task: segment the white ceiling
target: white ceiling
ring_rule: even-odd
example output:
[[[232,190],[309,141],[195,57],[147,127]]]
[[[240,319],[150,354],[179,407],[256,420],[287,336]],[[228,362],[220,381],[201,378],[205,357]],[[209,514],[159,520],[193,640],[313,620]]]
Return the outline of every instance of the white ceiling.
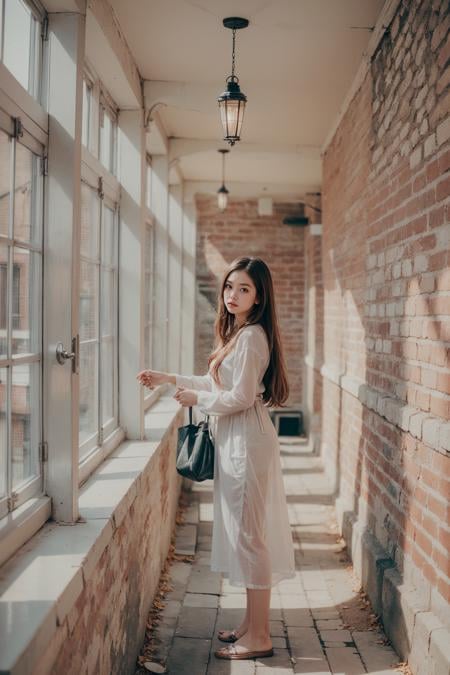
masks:
[[[185,83],[183,96],[173,97],[168,106],[158,106],[157,113],[169,137],[212,140],[212,149],[180,157],[179,168],[187,180],[220,180],[221,160],[215,148],[224,147],[216,99],[225,87],[225,79],[231,72],[231,31],[223,27],[222,19],[227,16],[242,16],[250,20],[249,28],[237,32],[236,71],[248,100],[241,136],[243,149],[246,143],[256,144],[253,152],[237,152],[233,148],[227,159],[227,176],[230,181],[248,181],[298,185],[299,192],[320,189],[321,177],[320,150],[357,71],[384,0],[183,0],[110,0],[141,75],[146,80],[162,82]]]

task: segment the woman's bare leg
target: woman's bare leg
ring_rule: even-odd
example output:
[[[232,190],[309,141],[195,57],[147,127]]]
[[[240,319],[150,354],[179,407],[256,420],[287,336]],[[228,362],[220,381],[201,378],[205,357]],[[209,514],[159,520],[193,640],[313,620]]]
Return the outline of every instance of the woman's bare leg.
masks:
[[[270,635],[270,626],[269,622],[270,606],[271,589],[247,589],[249,621],[246,633],[234,644],[243,648],[237,651],[260,651],[269,650],[272,646]]]
[[[249,589],[246,589],[247,601],[246,611],[244,616],[241,622],[238,627],[234,631],[240,638],[247,632],[249,623],[250,616],[249,603]],[[227,637],[232,631],[219,631],[219,634]]]

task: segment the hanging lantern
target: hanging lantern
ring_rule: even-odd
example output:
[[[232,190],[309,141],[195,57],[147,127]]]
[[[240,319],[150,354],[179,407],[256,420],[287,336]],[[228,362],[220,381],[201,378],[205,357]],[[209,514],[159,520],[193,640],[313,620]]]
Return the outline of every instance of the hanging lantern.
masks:
[[[232,73],[226,80],[227,89],[218,98],[219,107],[223,129],[224,138],[232,147],[240,138],[241,128],[247,99],[245,95],[240,89],[238,77],[235,74],[235,46],[236,30],[247,27],[249,23],[247,19],[236,17],[231,17],[223,19],[223,25],[232,30],[233,34],[232,49]]]
[[[225,185],[225,155],[230,151],[227,149],[219,149],[218,152],[222,154],[222,185],[217,192],[218,198],[218,207],[220,211],[224,211],[226,209],[228,201],[228,196],[229,192]]]

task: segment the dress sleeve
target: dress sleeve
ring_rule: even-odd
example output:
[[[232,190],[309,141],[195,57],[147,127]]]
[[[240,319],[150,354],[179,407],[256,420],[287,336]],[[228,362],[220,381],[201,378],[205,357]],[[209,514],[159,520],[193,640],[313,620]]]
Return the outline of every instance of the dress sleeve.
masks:
[[[209,371],[206,375],[202,376],[186,376],[177,374],[175,375],[177,387],[182,386],[190,389],[208,391],[212,391],[212,380]]]
[[[251,407],[256,399],[257,387],[262,375],[263,359],[261,354],[255,349],[245,344],[240,347],[236,346],[236,351],[233,369],[233,385],[231,390],[221,390],[210,393],[201,390],[198,395],[198,405],[201,411],[205,414],[218,415],[229,415]]]

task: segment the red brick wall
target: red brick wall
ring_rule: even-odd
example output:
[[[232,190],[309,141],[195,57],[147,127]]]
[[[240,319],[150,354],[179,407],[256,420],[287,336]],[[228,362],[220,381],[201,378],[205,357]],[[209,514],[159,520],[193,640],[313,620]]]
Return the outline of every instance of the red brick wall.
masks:
[[[323,452],[326,467],[335,480],[343,510],[353,512],[372,532],[394,560],[408,585],[419,587],[431,610],[448,619],[450,595],[450,530],[449,526],[450,464],[450,367],[449,174],[450,142],[449,12],[447,2],[402,1],[391,25],[379,45],[363,83],[346,112],[324,156],[323,204],[324,212],[323,255],[325,298],[325,370],[323,398]]]
[[[306,293],[306,365],[305,369],[306,385],[305,389],[307,421],[307,431],[314,433],[315,444],[319,442],[321,423],[322,393],[322,383],[321,368],[323,364],[324,304],[324,297],[322,263],[322,237],[319,230],[312,233],[312,228],[308,227],[305,236]]]
[[[287,215],[299,214],[299,207],[294,204],[274,204],[273,216],[258,216],[256,200],[232,199],[225,212],[218,211],[216,197],[198,196],[196,200],[197,214],[197,305],[199,313],[196,325],[196,373],[206,373],[208,355],[212,348],[214,338],[213,326],[218,288],[223,273],[230,262],[240,255],[253,255],[261,257],[269,265],[274,281],[277,309],[290,383],[290,397],[287,405],[297,406],[302,405],[304,344],[304,274],[304,228],[284,225],[281,220]]]

